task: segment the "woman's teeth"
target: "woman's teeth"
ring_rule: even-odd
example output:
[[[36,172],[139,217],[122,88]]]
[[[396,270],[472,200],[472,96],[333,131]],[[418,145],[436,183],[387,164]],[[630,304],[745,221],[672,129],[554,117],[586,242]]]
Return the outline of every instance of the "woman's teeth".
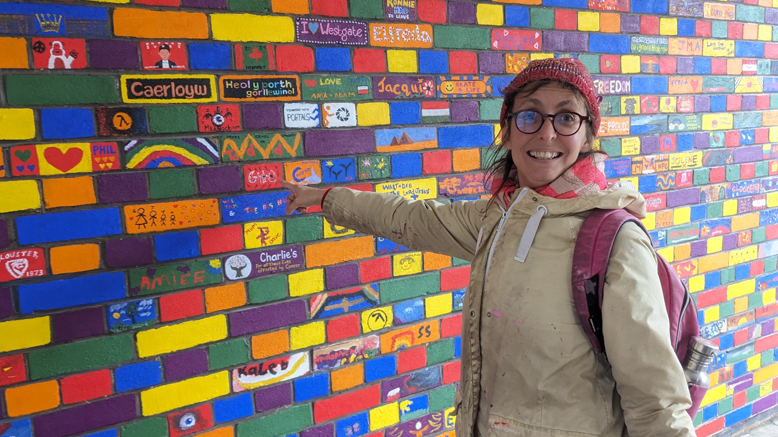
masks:
[[[539,152],[531,151],[527,153],[532,157],[536,159],[552,159],[556,158],[562,154],[558,152]]]

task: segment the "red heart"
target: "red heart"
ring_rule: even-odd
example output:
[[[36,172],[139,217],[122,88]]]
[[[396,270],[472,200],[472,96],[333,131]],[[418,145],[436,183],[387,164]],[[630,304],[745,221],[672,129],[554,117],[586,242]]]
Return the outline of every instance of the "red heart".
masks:
[[[54,167],[64,173],[70,170],[78,164],[83,159],[83,151],[78,148],[72,148],[63,153],[61,150],[55,147],[48,148],[44,150],[44,158]]]
[[[12,423],[8,422],[10,423],[0,424],[0,434],[2,434],[9,429],[12,425]]]
[[[307,87],[312,88],[316,86],[317,82],[315,79],[306,79],[304,82]]]

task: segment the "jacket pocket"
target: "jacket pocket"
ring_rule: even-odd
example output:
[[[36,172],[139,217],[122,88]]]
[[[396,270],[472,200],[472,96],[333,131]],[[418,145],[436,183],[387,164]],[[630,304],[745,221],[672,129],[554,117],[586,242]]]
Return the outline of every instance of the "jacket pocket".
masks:
[[[498,415],[490,414],[488,422],[489,426],[489,430],[484,430],[478,429],[483,437],[590,437],[597,436],[597,434],[556,429],[525,424],[517,420],[503,417]]]

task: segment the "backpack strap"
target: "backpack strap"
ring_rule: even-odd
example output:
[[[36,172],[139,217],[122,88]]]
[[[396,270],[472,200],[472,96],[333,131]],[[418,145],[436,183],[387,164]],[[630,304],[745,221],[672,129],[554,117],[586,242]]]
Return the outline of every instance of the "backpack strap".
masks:
[[[631,221],[637,223],[645,232],[645,228],[639,220],[623,209],[608,210],[594,209],[586,219],[579,231],[575,245],[572,268],[572,287],[574,303],[583,328],[595,350],[599,353],[606,354],[602,328],[602,305],[604,282],[612,248],[619,230],[626,223]]]

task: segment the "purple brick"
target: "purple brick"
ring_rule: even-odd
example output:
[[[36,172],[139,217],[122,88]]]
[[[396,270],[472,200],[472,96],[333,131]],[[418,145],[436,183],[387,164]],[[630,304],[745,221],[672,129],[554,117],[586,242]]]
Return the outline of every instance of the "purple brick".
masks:
[[[107,266],[120,268],[127,267],[134,267],[151,264],[153,263],[153,250],[151,238],[137,238],[131,239],[110,240],[106,241],[106,262]]]
[[[375,153],[374,136],[373,131],[368,129],[361,129],[359,130],[315,130],[305,132],[304,148],[306,156],[327,156],[371,153]]]
[[[738,234],[727,234],[723,236],[722,247],[723,251],[728,251],[734,249],[738,247]]]
[[[547,51],[580,52],[586,52],[588,49],[588,35],[579,33],[556,31],[543,31],[543,49]]]
[[[757,96],[755,95],[744,95],[742,96],[741,105],[741,109],[744,110],[755,110],[756,108],[756,102]]]
[[[243,180],[241,174],[240,166],[221,166],[219,167],[206,167],[198,169],[199,185],[201,193],[206,194],[225,193],[239,191],[243,188]]]
[[[256,391],[254,395],[255,398],[256,412],[261,413],[269,410],[278,408],[292,403],[292,393],[291,384],[287,383],[269,388]]]
[[[88,42],[89,48],[91,68],[98,69],[104,69],[119,70],[123,69],[132,70],[138,70],[140,66],[138,51],[139,47],[137,41],[110,40],[91,40]]]
[[[132,420],[137,417],[136,396],[131,394],[127,394],[109,399],[87,403],[73,408],[59,410],[52,413],[38,415],[32,419],[36,437],[64,437],[84,433],[91,430],[108,427]]]
[[[182,0],[182,6],[187,7],[197,8],[218,9],[227,9],[227,0]]]
[[[710,112],[710,96],[706,95],[695,95],[694,98],[694,107],[696,112]]]
[[[479,120],[479,108],[477,100],[466,100],[458,101],[454,100],[450,105],[451,122],[473,122]]]
[[[260,103],[258,104],[249,104],[243,105],[243,115],[244,127],[247,129],[278,129],[283,128],[283,118],[281,105],[272,103]]]
[[[269,330],[298,323],[301,323],[307,320],[305,302],[302,300],[295,300],[274,305],[270,305],[229,314],[230,322],[231,336],[239,336],[251,333]]]
[[[673,208],[684,205],[696,204],[699,203],[700,197],[700,188],[696,187],[682,190],[669,191],[666,196],[668,208]]]
[[[753,146],[749,147],[738,147],[734,149],[734,163],[754,162],[762,160],[762,146]]]
[[[761,330],[762,334],[760,335],[765,336],[771,334],[775,331],[775,319],[774,319],[761,323]]]
[[[640,15],[632,15],[622,14],[621,19],[621,33],[640,33]]]
[[[335,434],[334,425],[335,424],[331,423],[320,426],[302,431],[301,437],[333,437]]]
[[[181,352],[164,357],[165,378],[167,382],[179,381],[185,379],[204,373],[208,371],[208,355],[206,349],[194,349]]]
[[[505,67],[504,54],[497,52],[484,52],[479,54],[479,71],[483,74],[501,74],[505,73]]]
[[[0,320],[5,319],[10,317],[14,314],[14,310],[12,298],[12,293],[10,287],[0,287]]]
[[[753,374],[746,374],[727,383],[727,389],[728,393],[731,389],[733,393],[736,393],[742,391],[752,386],[753,386]]]
[[[695,257],[702,256],[707,254],[707,240],[701,241],[695,241],[691,243],[691,256]]]
[[[690,57],[679,57],[677,60],[677,74],[694,74],[694,59]]]
[[[778,24],[778,9],[770,8],[766,8],[764,9],[765,13],[765,23],[768,24],[774,24],[772,25]]]
[[[148,197],[148,187],[145,173],[138,172],[136,173],[112,174],[105,174],[98,176],[98,188],[99,198],[101,203],[112,203],[138,201],[145,201]]]
[[[10,244],[7,221],[3,220],[0,220],[0,250],[7,248]]]
[[[650,154],[659,153],[660,136],[647,136],[642,138],[641,139],[641,154]]]
[[[105,325],[105,317],[103,307],[96,307],[83,309],[63,313],[53,314],[52,324],[55,342],[64,342],[82,338],[92,337],[105,334],[106,330]]]
[[[326,268],[326,281],[328,289],[336,289],[356,285],[360,283],[359,276],[359,266],[355,263]]]
[[[752,416],[766,410],[776,405],[776,402],[778,398],[778,394],[772,393],[765,397],[754,402],[752,408]]]
[[[476,24],[476,7],[474,3],[466,2],[449,2],[448,6],[449,8],[449,19],[451,23],[466,24]]]
[[[694,149],[708,149],[710,146],[710,132],[699,132],[694,134]]]

